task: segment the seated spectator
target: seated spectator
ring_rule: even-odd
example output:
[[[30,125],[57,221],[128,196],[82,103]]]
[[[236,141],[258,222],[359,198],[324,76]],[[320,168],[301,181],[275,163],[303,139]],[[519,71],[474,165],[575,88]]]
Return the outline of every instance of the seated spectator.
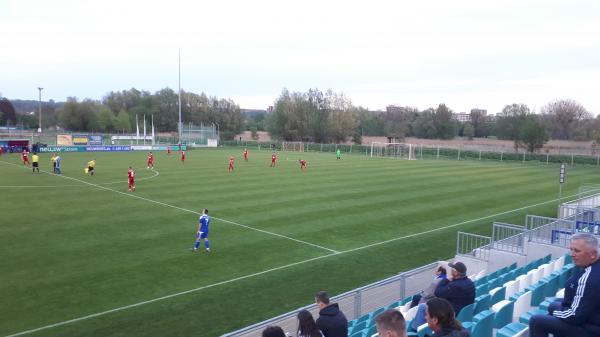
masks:
[[[281,327],[277,326],[267,326],[262,332],[262,337],[286,337],[286,336]]]
[[[320,310],[319,313],[319,317],[316,322],[317,325],[325,337],[347,337],[348,333],[348,322],[344,314],[340,311],[337,303],[330,304],[329,296],[326,292],[322,291],[315,296],[316,303]]]
[[[433,298],[427,302],[426,320],[429,328],[433,331],[435,337],[469,337],[469,332],[463,328],[460,322],[455,317],[455,313],[451,304],[447,300],[439,298]]]
[[[375,318],[378,337],[406,337],[406,324],[405,320],[403,316],[399,311],[392,309],[388,309],[380,314]]]
[[[452,305],[454,312],[459,313],[464,306],[474,303],[475,297],[475,284],[466,276],[467,270],[466,266],[461,262],[447,264],[451,269],[451,275],[447,278],[440,281],[434,293],[436,297],[445,299]],[[410,326],[412,330],[417,331],[419,326],[425,323],[426,304],[421,303],[415,317],[411,322]]]
[[[548,308],[549,315],[532,315],[529,324],[529,332],[531,337],[547,337],[551,334],[556,337],[560,336],[595,337],[600,336],[600,267],[598,251],[598,240],[594,235],[587,233],[576,233],[571,238],[570,251],[574,264],[581,269],[568,280],[565,286],[564,299],[552,303]]]
[[[298,314],[297,319],[298,317],[298,322],[297,337],[323,337],[322,333],[317,326],[315,322],[311,313],[307,310],[301,310]]]
[[[419,294],[414,296],[412,301],[411,308],[418,304],[425,303],[429,300],[435,297],[434,293],[440,281],[447,278],[447,271],[443,266],[439,266],[435,273],[434,279],[430,285]]]

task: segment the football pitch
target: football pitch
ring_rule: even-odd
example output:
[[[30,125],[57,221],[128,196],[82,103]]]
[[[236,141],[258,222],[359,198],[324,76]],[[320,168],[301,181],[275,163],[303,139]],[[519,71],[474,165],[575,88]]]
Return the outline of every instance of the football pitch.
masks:
[[[23,167],[17,154],[4,154],[0,160],[0,336],[217,336],[312,303],[315,292],[323,290],[335,295],[421,265],[455,256],[457,230],[490,235],[493,220],[523,225],[526,213],[556,217],[559,166],[501,162],[433,160],[414,161],[371,158],[361,155],[344,155],[338,161],[333,153],[308,153],[280,152],[277,167],[269,167],[271,151],[250,150],[249,162],[243,162],[241,148],[189,150],[183,165],[177,153],[155,152],[155,171],[145,167],[147,153],[62,153],[62,175],[36,174]],[[573,199],[581,183],[598,183],[599,167],[568,167],[563,197]],[[198,216],[203,208],[209,208],[211,253],[189,251],[194,243]],[[127,166],[135,167],[137,192],[127,193]],[[93,158],[97,161],[95,177],[83,173],[84,164]],[[50,154],[41,154],[41,171],[50,172]],[[236,156],[235,172],[228,173],[228,155]],[[308,160],[306,173],[299,169],[299,157]]]

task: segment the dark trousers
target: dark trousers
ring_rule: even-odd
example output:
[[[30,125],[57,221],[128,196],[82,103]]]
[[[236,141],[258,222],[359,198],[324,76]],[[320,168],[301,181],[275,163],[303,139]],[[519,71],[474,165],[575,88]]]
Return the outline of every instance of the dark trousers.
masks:
[[[551,303],[548,309],[549,313],[548,315],[535,315],[531,317],[529,324],[529,333],[530,337],[548,337],[550,333],[555,337],[586,337],[590,336],[584,329],[579,326],[566,323],[563,319],[550,315],[554,311],[561,308],[561,301],[556,301]]]

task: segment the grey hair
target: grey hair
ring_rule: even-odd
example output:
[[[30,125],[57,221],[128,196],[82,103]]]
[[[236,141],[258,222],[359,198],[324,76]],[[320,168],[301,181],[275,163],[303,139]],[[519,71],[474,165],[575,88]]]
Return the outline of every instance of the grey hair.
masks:
[[[597,254],[598,252],[598,239],[593,235],[589,233],[586,233],[580,232],[571,236],[571,241],[576,240],[583,240],[587,246],[591,247]]]

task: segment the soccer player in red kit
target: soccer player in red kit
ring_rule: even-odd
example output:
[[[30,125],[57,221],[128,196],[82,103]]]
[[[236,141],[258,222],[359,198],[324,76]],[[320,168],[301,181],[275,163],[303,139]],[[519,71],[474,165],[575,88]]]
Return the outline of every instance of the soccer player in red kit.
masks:
[[[245,148],[243,154],[245,162],[246,161],[248,161],[248,150],[249,149]]]
[[[269,166],[274,167],[275,167],[276,163],[277,157],[274,151],[272,154],[271,161],[271,165]]]
[[[171,150],[170,146],[167,146],[167,155],[170,156],[171,154]]]
[[[22,154],[22,159],[23,163],[25,166],[29,166],[29,162],[28,153],[27,149],[23,149]]]
[[[152,152],[149,152],[147,162],[147,167],[148,169],[152,168],[153,170],[154,166],[154,157]]]
[[[300,169],[303,171],[305,171],[307,168],[307,164],[306,160],[302,159],[299,160],[300,165]]]
[[[128,175],[128,191],[131,192],[132,190],[135,191],[135,184],[134,180],[135,172],[132,168],[131,166],[130,166],[127,173]]]
[[[0,147],[0,157],[1,157],[3,153],[3,149],[1,145]]]
[[[185,159],[185,151],[181,151],[181,161],[184,165]]]
[[[231,156],[229,158],[229,165],[228,172],[230,172],[234,171],[234,158],[235,157]]]

